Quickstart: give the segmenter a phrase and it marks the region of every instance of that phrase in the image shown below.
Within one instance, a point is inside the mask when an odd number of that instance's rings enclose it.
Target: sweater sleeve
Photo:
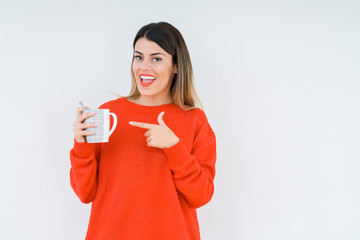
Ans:
[[[98,163],[100,155],[100,143],[78,143],[74,138],[74,145],[70,152],[71,169],[70,170],[70,183],[72,188],[76,194],[79,198],[81,202],[86,203],[90,203],[95,199],[97,188],[97,173]]]
[[[202,111],[202,117],[198,124],[198,130],[195,136],[191,152],[181,139],[177,144],[169,148],[163,149],[168,158],[170,167],[173,173],[173,177],[177,190],[181,192],[191,208],[198,208],[204,205],[210,201],[214,192],[214,185],[216,154],[216,140],[215,135],[206,118],[205,114]]]

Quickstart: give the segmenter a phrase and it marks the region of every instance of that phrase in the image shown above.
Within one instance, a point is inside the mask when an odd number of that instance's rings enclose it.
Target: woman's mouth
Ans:
[[[148,86],[152,84],[156,79],[156,77],[152,75],[146,74],[140,74],[140,84],[143,86]]]

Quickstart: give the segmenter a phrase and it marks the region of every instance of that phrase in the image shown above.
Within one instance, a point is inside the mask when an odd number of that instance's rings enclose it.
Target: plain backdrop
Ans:
[[[216,134],[218,155],[216,166],[215,194],[208,204],[198,209],[201,235],[203,240],[279,240],[360,239],[360,137],[360,96],[359,1],[336,0],[274,1],[257,0],[237,1],[144,1],[73,1],[68,0],[38,1],[0,0],[0,102],[1,106],[0,129],[1,167],[0,184],[0,239],[72,240],[85,239],[91,204],[82,204],[70,187],[69,173],[70,165],[69,152],[73,144],[72,126],[79,100],[93,108],[117,97],[108,92],[126,95],[130,89],[130,68],[133,38],[139,29],[150,22],[167,21],[179,29],[185,38],[193,63],[196,88],[204,105],[208,119]]]

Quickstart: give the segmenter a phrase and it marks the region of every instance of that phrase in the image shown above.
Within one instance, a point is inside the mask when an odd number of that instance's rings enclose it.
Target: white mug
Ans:
[[[90,110],[83,110],[83,113],[89,112],[93,112],[96,114],[86,119],[85,119],[84,123],[94,123],[98,124],[98,126],[94,128],[87,128],[84,130],[96,132],[94,133],[96,134],[86,136],[86,141],[89,143],[95,143],[108,142],[110,136],[114,131],[116,127],[117,123],[117,118],[115,114],[111,113],[109,109],[94,109]],[[110,131],[110,114],[113,118],[113,125]]]

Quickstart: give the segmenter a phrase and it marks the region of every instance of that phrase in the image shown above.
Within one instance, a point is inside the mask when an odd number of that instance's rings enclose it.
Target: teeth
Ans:
[[[155,81],[155,77],[145,76],[140,76],[140,78],[142,82],[149,83],[153,81],[154,79]]]
[[[144,76],[140,76],[141,79],[148,80],[154,80],[155,78],[156,77]]]

